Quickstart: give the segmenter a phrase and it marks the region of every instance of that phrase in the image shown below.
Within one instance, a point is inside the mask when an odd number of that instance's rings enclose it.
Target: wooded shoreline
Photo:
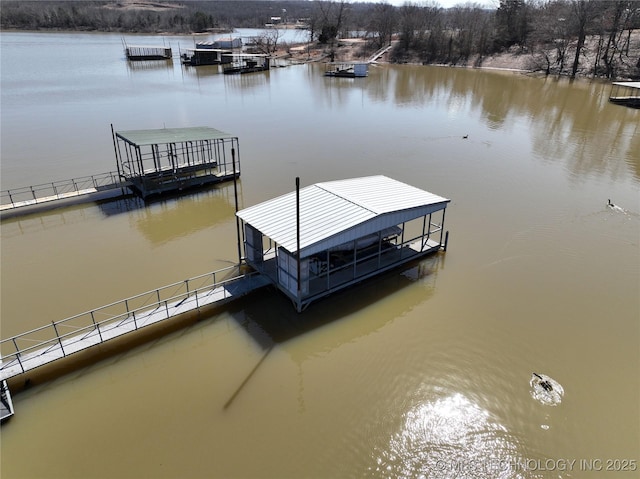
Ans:
[[[247,0],[189,1],[177,2],[157,0],[82,1],[47,1],[31,2],[4,0],[0,13],[2,30],[77,31],[162,34],[209,34],[241,28],[264,29],[264,33],[256,37],[253,48],[261,53],[293,56],[300,60],[333,58],[337,61],[363,60],[384,46],[392,44],[392,50],[378,61],[382,62],[501,68],[540,72],[548,75],[601,78],[611,80],[640,79],[640,2],[625,0],[602,2],[591,0],[500,0],[496,10],[467,3],[446,10],[436,3],[420,4],[408,2],[399,8],[385,3],[349,3],[345,1],[265,1]],[[284,44],[273,26],[306,28],[310,35],[309,42],[302,45]]]

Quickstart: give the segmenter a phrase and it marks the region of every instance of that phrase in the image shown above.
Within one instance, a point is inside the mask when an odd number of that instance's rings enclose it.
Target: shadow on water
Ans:
[[[229,407],[276,346],[314,332],[343,320],[356,313],[382,303],[405,288],[420,282],[425,284],[422,294],[411,295],[412,301],[402,302],[402,310],[393,309],[392,316],[380,312],[383,308],[376,308],[377,313],[359,318],[358,324],[345,330],[350,334],[330,337],[334,340],[329,343],[325,342],[318,346],[323,351],[331,350],[381,328],[391,320],[430,298],[435,290],[435,281],[439,270],[444,267],[444,253],[437,253],[426,258],[409,263],[336,293],[313,304],[302,313],[298,313],[287,298],[271,286],[253,294],[251,301],[243,302],[241,306],[230,309],[229,313],[234,319],[252,338],[264,352],[260,359],[223,406],[225,410]],[[317,353],[317,348],[300,351],[301,355],[292,358],[296,363],[301,363],[307,358]]]

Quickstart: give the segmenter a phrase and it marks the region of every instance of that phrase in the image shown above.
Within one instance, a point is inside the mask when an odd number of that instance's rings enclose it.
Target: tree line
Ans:
[[[258,0],[162,1],[147,2],[147,8],[127,8],[126,0],[96,1],[39,1],[3,0],[0,12],[0,27],[36,30],[44,29],[160,33],[187,33],[234,28],[262,28],[276,16],[283,22],[303,21],[310,33],[309,41],[320,42],[333,51],[339,39],[356,35],[366,38],[372,48],[380,48],[394,42],[391,61],[481,65],[483,60],[493,54],[506,51],[528,56],[531,68],[551,74],[570,75],[585,74],[608,78],[624,76],[640,79],[640,3],[632,0],[499,0],[498,8],[490,9],[469,2],[446,10],[434,1],[417,3],[408,1],[399,8],[385,2],[372,3],[320,0],[263,1]]]

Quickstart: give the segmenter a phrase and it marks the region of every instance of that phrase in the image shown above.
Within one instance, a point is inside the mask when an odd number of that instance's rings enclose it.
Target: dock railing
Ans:
[[[18,375],[39,366],[127,333],[189,311],[242,294],[231,287],[242,279],[250,284],[245,285],[244,292],[251,291],[251,282],[261,283],[258,272],[241,273],[235,265],[175,283],[134,296],[64,319],[0,341],[1,360],[0,367],[0,379],[6,379]]]
[[[94,175],[52,182],[0,191],[0,209],[4,210],[52,201],[115,188],[124,187],[128,184],[120,178],[117,172],[107,172]]]

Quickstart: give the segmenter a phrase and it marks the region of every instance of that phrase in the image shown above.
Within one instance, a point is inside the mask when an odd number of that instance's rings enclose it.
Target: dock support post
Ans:
[[[445,238],[445,240],[443,250],[445,253],[447,250],[447,248],[449,236],[449,231],[446,231]]]
[[[237,184],[236,165],[235,154],[235,150],[232,146],[231,151],[232,158],[233,178],[234,189],[235,207],[235,213],[239,212],[238,201]],[[240,220],[236,213],[236,223],[237,241],[238,263],[239,268],[242,261],[241,247],[240,226]],[[215,283],[215,277],[214,280]]]

